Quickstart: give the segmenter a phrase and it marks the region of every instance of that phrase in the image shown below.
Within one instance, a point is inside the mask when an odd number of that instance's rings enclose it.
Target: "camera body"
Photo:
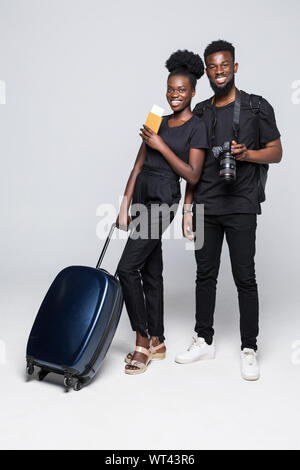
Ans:
[[[235,157],[231,152],[231,141],[227,141],[222,145],[213,147],[212,150],[214,156],[219,162],[220,169],[219,171],[219,175],[222,181],[226,183],[233,183],[236,179],[236,161]]]

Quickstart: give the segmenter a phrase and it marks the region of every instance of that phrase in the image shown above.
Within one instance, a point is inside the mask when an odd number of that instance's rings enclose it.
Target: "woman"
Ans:
[[[198,182],[204,161],[207,144],[206,128],[203,122],[191,113],[191,101],[195,93],[196,81],[204,74],[204,66],[200,56],[186,50],[173,53],[167,61],[166,66],[169,72],[166,97],[173,113],[163,117],[158,135],[144,125],[140,134],[143,140],[127,184],[116,224],[121,229],[127,230],[130,223],[129,208],[130,204],[141,204],[138,218],[131,209],[132,225],[137,229],[130,234],[118,267],[118,274],[122,286],[125,302],[132,328],[136,333],[136,350],[126,356],[125,373],[133,375],[144,372],[151,359],[164,359],[166,352],[164,341],[163,308],[162,246],[161,241],[162,234],[174,218],[176,210],[173,206],[168,217],[153,211],[155,206],[172,208],[173,204],[177,204],[181,198],[179,176],[183,178],[193,186]],[[133,236],[139,226],[146,236]]]

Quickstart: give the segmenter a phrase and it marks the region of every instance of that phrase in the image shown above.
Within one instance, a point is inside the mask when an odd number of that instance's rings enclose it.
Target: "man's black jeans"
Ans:
[[[259,313],[258,295],[254,264],[257,218],[256,214],[246,214],[238,213],[234,214],[216,216],[207,214],[204,218],[204,244],[201,249],[194,252],[197,264],[196,291],[196,323],[195,330],[199,337],[203,337],[208,344],[212,343],[214,333],[213,320],[215,307],[217,279],[219,270],[222,245],[225,232],[229,249],[233,276],[238,292],[240,315],[240,325],[242,348],[248,347],[257,350],[257,344]]]

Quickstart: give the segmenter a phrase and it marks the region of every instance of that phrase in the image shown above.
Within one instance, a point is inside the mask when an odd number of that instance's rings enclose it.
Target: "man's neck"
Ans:
[[[236,89],[234,84],[230,91],[226,94],[222,96],[215,96],[215,102],[217,107],[220,107],[225,106],[235,100],[235,95]]]

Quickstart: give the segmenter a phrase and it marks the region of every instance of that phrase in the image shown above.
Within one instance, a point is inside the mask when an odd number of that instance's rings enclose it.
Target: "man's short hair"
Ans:
[[[206,63],[206,58],[211,54],[222,51],[228,51],[231,53],[233,60],[234,63],[235,59],[235,50],[234,46],[230,43],[224,40],[216,40],[218,41],[214,41],[207,46],[204,52],[204,58]]]

